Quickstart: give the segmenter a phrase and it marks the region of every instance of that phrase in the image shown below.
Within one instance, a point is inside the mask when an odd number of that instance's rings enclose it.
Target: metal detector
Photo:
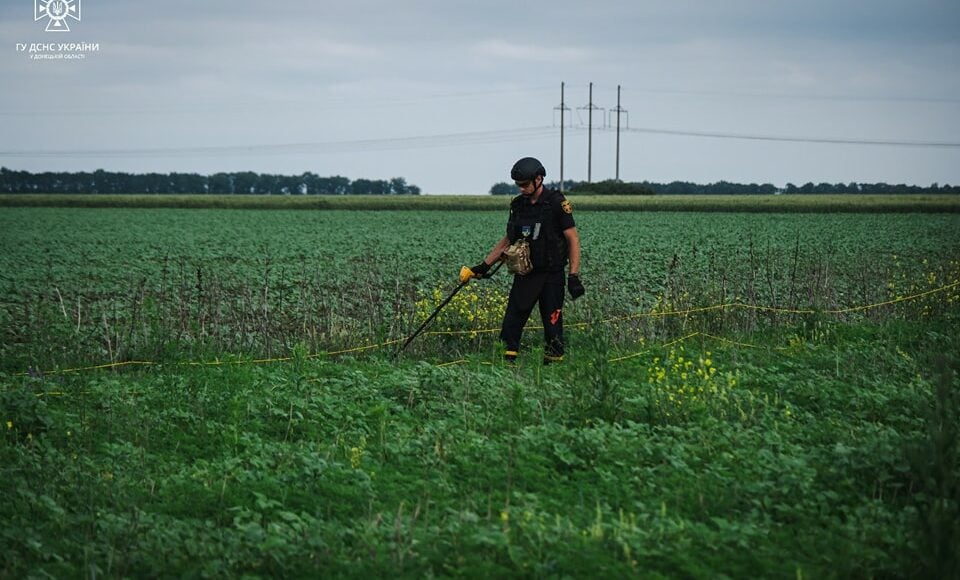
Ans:
[[[398,357],[405,349],[429,324],[439,313],[454,297],[458,292],[470,282],[471,278],[459,284],[446,299],[443,300],[434,311],[417,329],[414,333],[409,336],[397,352]],[[488,272],[479,276],[473,276],[476,278],[483,279],[492,277],[499,269],[504,262],[500,261]]]

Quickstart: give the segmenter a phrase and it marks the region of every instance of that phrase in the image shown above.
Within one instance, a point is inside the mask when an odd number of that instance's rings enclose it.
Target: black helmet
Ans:
[[[545,177],[546,173],[545,169],[539,160],[531,157],[526,157],[517,161],[514,165],[511,171],[511,178],[515,181],[529,181],[535,179],[537,175]]]

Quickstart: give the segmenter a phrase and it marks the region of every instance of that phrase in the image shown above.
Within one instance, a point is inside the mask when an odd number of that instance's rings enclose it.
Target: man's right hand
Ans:
[[[482,262],[472,268],[462,267],[460,271],[459,278],[460,282],[464,283],[475,277],[481,277],[490,270],[490,266],[484,262]]]

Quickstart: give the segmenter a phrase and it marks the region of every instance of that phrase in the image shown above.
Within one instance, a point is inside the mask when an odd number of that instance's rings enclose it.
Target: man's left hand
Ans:
[[[568,277],[568,290],[574,301],[585,294],[585,289],[578,274],[570,274]]]

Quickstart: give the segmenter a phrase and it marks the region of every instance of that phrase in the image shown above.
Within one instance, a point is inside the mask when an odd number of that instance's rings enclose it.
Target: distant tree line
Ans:
[[[350,179],[340,176],[322,177],[310,172],[295,176],[264,174],[249,172],[217,173],[212,175],[201,175],[193,173],[158,173],[136,174],[99,170],[92,172],[52,172],[34,173],[0,168],[0,193],[116,194],[215,194],[240,195],[420,195],[420,187],[408,184],[402,176],[388,180]]]
[[[788,182],[784,188],[779,188],[770,183],[760,184],[744,184],[721,181],[710,184],[700,184],[682,181],[675,181],[665,184],[646,181],[638,182],[623,182],[612,180],[591,183],[569,180],[564,180],[564,192],[605,195],[766,195],[781,194],[792,195],[815,194],[866,194],[875,195],[946,194],[960,194],[960,186],[942,185],[935,183],[927,187],[913,185],[877,183],[825,183],[815,184],[811,182],[798,186]],[[499,182],[490,189],[491,195],[516,195],[520,192],[513,183]],[[559,181],[547,182],[547,188],[560,189]]]

